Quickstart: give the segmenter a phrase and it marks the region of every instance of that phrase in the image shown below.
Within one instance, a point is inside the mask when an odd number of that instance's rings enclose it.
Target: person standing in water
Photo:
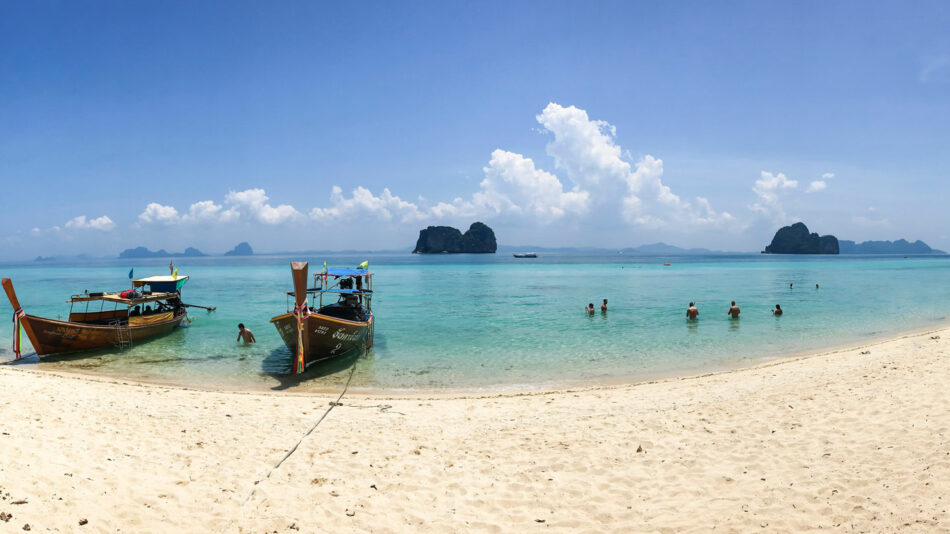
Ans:
[[[605,297],[601,306],[601,312],[606,314],[608,309],[607,304],[608,301]]]
[[[772,310],[773,315],[778,316],[782,316],[783,312],[779,304],[775,304],[775,309]]]
[[[731,301],[731,306],[727,313],[727,314],[731,316],[732,319],[738,319],[740,314],[740,310],[739,306],[737,306],[735,301]]]
[[[697,319],[699,314],[698,310],[695,306],[695,302],[690,302],[689,307],[686,312],[686,318],[692,320]]]
[[[239,333],[236,341],[240,342],[243,339],[245,345],[255,343],[256,339],[251,331],[245,327],[243,323],[238,324]]]
[[[587,308],[585,308],[585,313],[586,311],[587,315],[592,316],[595,314],[594,304],[590,302]]]

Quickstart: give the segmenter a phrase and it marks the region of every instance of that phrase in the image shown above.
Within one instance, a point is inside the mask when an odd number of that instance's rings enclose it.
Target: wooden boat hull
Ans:
[[[117,327],[108,325],[93,325],[49,319],[26,314],[20,321],[38,356],[44,356],[80,352],[117,346],[119,339]],[[133,346],[136,342],[166,334],[178,326],[186,314],[182,312],[176,313],[168,312],[170,318],[162,317],[155,319],[151,317],[132,318],[133,324],[128,327],[126,335],[131,339]]]
[[[314,313],[306,319],[305,332],[308,338],[304,355],[304,367],[317,362],[346,354],[355,349],[370,348],[373,344],[374,316],[369,313],[369,320],[364,322],[350,321]],[[285,344],[296,359],[297,339],[297,319],[291,312],[271,319]]]

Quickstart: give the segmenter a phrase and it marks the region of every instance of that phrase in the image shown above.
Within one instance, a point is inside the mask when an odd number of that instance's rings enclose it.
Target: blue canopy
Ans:
[[[367,269],[343,268],[328,268],[326,274],[330,276],[367,276],[368,274]]]

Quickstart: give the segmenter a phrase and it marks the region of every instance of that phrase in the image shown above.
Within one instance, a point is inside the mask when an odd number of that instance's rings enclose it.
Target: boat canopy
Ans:
[[[133,280],[133,287],[140,287],[148,285],[153,292],[161,292],[172,293],[180,290],[188,280],[189,276],[153,276],[145,278]]]
[[[109,302],[130,306],[147,303],[179,297],[178,293],[163,293],[154,292],[149,295],[144,295],[132,298],[122,298],[119,293],[98,293],[75,295],[66,302],[70,303],[100,301]]]
[[[340,277],[344,276],[355,277],[368,276],[368,272],[367,269],[351,268],[330,268],[325,271],[328,276]]]

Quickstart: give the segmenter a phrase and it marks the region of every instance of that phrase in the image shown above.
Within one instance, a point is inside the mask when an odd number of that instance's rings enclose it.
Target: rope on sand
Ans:
[[[335,401],[330,401],[329,406],[314,424],[303,434],[295,445],[269,470],[265,476],[254,482],[255,486],[242,503],[242,507],[253,497],[259,484],[270,477],[272,473],[278,469],[297,449],[304,439],[312,433],[335,407],[344,405],[340,401],[345,394],[355,373],[356,364],[357,358],[351,366],[349,375],[343,389]]]

